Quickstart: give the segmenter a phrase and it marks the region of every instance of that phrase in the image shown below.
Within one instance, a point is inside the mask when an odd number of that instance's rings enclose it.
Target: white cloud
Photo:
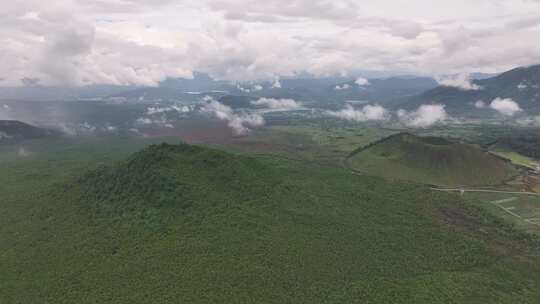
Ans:
[[[191,112],[193,110],[193,106],[181,105],[173,104],[175,105],[165,106],[158,106],[160,105],[152,106],[147,108],[146,115],[152,115],[166,113],[170,112],[187,113]]]
[[[231,117],[228,121],[229,121],[228,126],[232,128],[235,133],[239,135],[243,135],[249,132],[250,128],[262,126],[265,124],[264,118],[258,114],[243,114],[237,115]]]
[[[149,118],[141,117],[136,120],[136,124],[143,125],[148,125],[153,123],[153,120]]]
[[[522,83],[521,83],[517,85],[517,87],[519,90],[523,90],[528,88],[528,86],[526,84]]]
[[[244,93],[250,93],[259,91],[263,90],[263,86],[259,85],[258,84],[250,87],[244,87],[238,84],[236,87],[237,87],[237,89]]]
[[[194,106],[188,106],[186,105],[182,106],[176,105],[172,105],[174,106],[170,106],[177,112],[182,113],[188,113],[194,110]]]
[[[491,102],[490,107],[492,109],[506,116],[512,116],[517,113],[522,111],[518,103],[508,98],[503,99],[501,98],[496,98]]]
[[[438,104],[429,105],[421,105],[416,111],[408,112],[404,110],[399,110],[397,113],[399,120],[406,125],[412,127],[423,128],[431,126],[438,123],[443,122],[448,119],[448,115],[445,110],[445,106]]]
[[[149,118],[150,117],[142,117],[138,118],[135,122],[135,125],[141,126],[148,125],[153,125],[166,128],[174,128],[174,126],[170,120],[164,115],[160,115],[162,116]]]
[[[34,11],[28,11],[30,12],[26,12],[23,16],[19,17],[22,20],[39,20],[39,13]]]
[[[296,101],[292,99],[286,99],[264,98],[260,98],[260,99],[250,102],[254,105],[264,106],[271,109],[290,109],[288,110],[296,109],[300,108],[302,105],[301,103]]]
[[[443,86],[454,87],[463,90],[467,91],[472,90],[479,90],[482,88],[472,82],[469,75],[467,74],[457,74],[459,75],[449,76],[437,77],[436,79],[439,84]]]
[[[482,109],[487,107],[486,103],[484,101],[480,100],[479,100],[475,102],[474,106],[478,109]]]
[[[79,124],[79,128],[84,132],[88,133],[92,133],[96,131],[97,129],[97,127],[87,122],[83,122],[82,124]]]
[[[215,100],[214,98],[208,95],[207,95],[203,97],[202,100],[202,101],[206,102],[210,102]]]
[[[228,126],[238,135],[242,135],[247,134],[250,130],[250,128],[262,126],[265,124],[264,118],[260,114],[242,113],[237,113],[230,107],[219,102],[215,100],[210,100],[205,103],[202,108],[201,111],[212,114],[221,120],[228,122]]]
[[[279,80],[278,78],[277,81],[276,79],[272,85],[272,88],[281,88],[282,86],[280,81]]]
[[[344,85],[339,86],[341,85],[336,85],[334,89],[337,90],[347,90],[351,88],[352,87],[348,84],[342,84]]]
[[[127,130],[138,135],[143,135],[140,131],[139,129],[135,128],[131,128]]]
[[[72,124],[70,123],[59,123],[54,126],[63,133],[69,136],[83,136],[92,135],[98,132],[110,132],[112,131],[107,129],[111,126],[106,124],[104,127],[99,127],[92,124],[86,121],[85,122]]]
[[[355,84],[359,86],[363,86],[370,85],[370,83],[368,79],[360,77],[355,80]]]
[[[118,127],[109,125],[106,126],[102,129],[107,132],[116,132],[118,131]]]
[[[168,112],[173,111],[172,107],[162,107],[157,106],[153,107],[148,107],[146,113],[148,115],[153,115],[155,114]]]
[[[11,136],[6,133],[2,131],[0,131],[0,142],[3,139],[10,139],[13,137]]]
[[[337,111],[327,111],[326,114],[346,120],[353,121],[361,122],[370,121],[380,121],[385,120],[389,118],[388,111],[383,107],[379,105],[366,105],[361,109],[356,109],[351,105],[347,104],[344,109]]]
[[[245,88],[239,85],[237,85],[237,89],[244,93],[251,93],[251,89]]]
[[[167,77],[191,77],[193,71],[207,72],[215,77],[232,81],[272,80],[305,72],[320,75],[349,73],[362,69],[425,73],[430,74],[480,72],[498,72],[512,67],[540,62],[539,28],[540,1],[449,1],[433,7],[428,0],[410,0],[405,7],[390,0],[363,2],[348,0],[302,0],[288,1],[225,0],[178,1],[106,0],[100,1],[58,0],[53,3],[39,0],[20,1],[4,1],[0,15],[0,77],[2,86],[23,85],[22,79],[45,85],[123,84],[156,85]]]

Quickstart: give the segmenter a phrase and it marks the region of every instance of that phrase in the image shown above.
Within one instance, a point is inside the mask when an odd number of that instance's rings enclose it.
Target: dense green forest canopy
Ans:
[[[87,173],[74,160],[81,156],[72,151],[56,156],[2,164],[0,187],[4,199],[0,205],[1,274],[0,294],[6,303],[34,303],[43,301],[58,303],[162,303],[179,302],[202,303],[420,303],[534,303],[539,296],[538,243],[530,236],[516,231],[496,218],[456,196],[431,192],[418,185],[387,182],[378,178],[354,175],[344,169],[288,160],[271,156],[250,157],[197,146],[163,144],[149,147],[123,160],[99,167],[97,159],[86,159]],[[56,159],[53,170],[46,171],[51,159]]]

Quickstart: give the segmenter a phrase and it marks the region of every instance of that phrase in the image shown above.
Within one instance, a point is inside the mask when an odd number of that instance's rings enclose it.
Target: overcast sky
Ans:
[[[195,0],[191,1],[151,0],[0,0],[0,87],[37,83],[47,85],[127,84],[154,85],[166,77],[190,77],[193,70],[206,72],[216,78],[233,81],[270,80],[303,72],[321,75],[346,74],[359,69],[393,71],[434,75],[469,72],[498,72],[518,66],[540,63],[540,0],[264,0]]]

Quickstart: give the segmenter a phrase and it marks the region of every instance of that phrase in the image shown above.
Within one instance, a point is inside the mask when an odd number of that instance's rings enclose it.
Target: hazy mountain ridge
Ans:
[[[170,78],[163,80],[157,87],[131,86],[97,85],[78,87],[46,87],[42,86],[8,87],[0,88],[0,99],[43,100],[60,100],[103,99],[118,102],[159,102],[194,101],[206,95],[218,97],[226,95],[244,95],[254,97],[287,98],[305,101],[332,102],[350,100],[367,100],[384,103],[402,99],[409,96],[418,94],[436,86],[436,82],[432,78],[413,76],[395,76],[384,78],[368,78],[369,85],[361,86],[355,84],[356,78],[341,76],[316,77],[307,75],[303,75],[268,81],[241,83],[233,83],[213,79],[205,73],[194,73],[194,77],[190,79],[178,78]],[[344,90],[337,89],[346,86]]]
[[[55,131],[39,128],[23,122],[14,120],[0,120],[0,143],[5,142],[13,142],[30,139],[34,139],[41,138],[49,136],[59,135],[60,133]]]
[[[438,83],[432,78],[425,77],[404,76],[400,77],[393,77],[381,79],[365,79],[366,83],[360,85],[354,80],[349,82],[338,84],[328,89],[335,91],[334,92],[338,100],[362,100],[386,104],[391,103],[398,103],[405,99],[436,87]]]
[[[412,98],[407,102],[403,104],[404,107],[413,108],[422,104],[431,103],[443,104],[450,113],[459,114],[465,114],[471,116],[484,116],[494,112],[489,112],[484,109],[475,109],[475,102],[480,101],[488,105],[496,98],[508,98],[516,102],[525,112],[537,114],[540,113],[540,65],[516,68],[494,77],[470,81],[476,87],[472,89],[466,89],[444,85],[439,86]]]

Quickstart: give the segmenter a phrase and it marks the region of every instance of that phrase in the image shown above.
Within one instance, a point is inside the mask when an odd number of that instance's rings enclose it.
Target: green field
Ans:
[[[210,149],[167,145],[155,146],[128,157],[131,152],[147,145],[149,141],[112,138],[67,142],[40,150],[44,143],[25,144],[33,154],[23,158],[16,154],[16,147],[4,148],[0,165],[0,220],[3,224],[0,228],[0,298],[3,303],[402,303],[536,303],[539,293],[540,270],[538,241],[504,224],[494,216],[461,200],[455,195],[432,192],[420,186],[387,182],[378,178],[353,175],[345,169],[270,156],[253,157]]]
[[[503,151],[495,150],[497,151],[492,151],[492,153],[509,160],[514,164],[525,167],[535,170],[539,162],[536,160],[513,151]]]
[[[297,159],[307,160],[322,163],[340,165],[346,156],[358,147],[363,146],[397,132],[394,130],[386,130],[376,126],[359,124],[349,124],[333,120],[329,120],[324,122],[312,123],[308,121],[293,121],[289,124],[272,126],[263,130],[259,130],[238,142],[238,147],[243,150],[251,148],[251,152],[268,152]]]
[[[531,233],[540,234],[540,196],[521,194],[487,193],[477,193],[467,192],[463,197],[467,199],[474,199],[483,202],[483,207],[490,211],[495,215],[504,219],[518,228]]]

